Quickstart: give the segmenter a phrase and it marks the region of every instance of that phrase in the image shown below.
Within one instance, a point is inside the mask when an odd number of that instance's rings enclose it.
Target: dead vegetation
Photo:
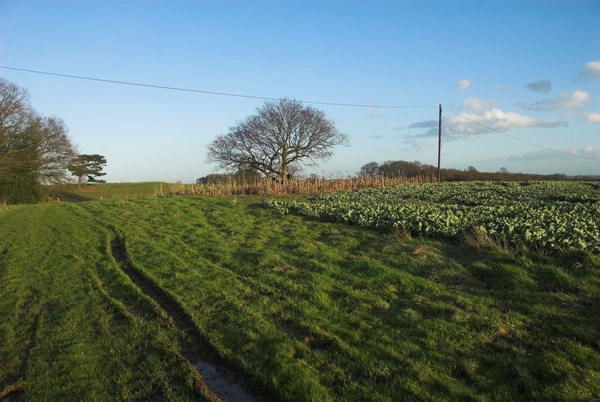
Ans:
[[[292,179],[283,183],[266,179],[242,180],[235,178],[229,178],[226,182],[202,184],[160,184],[154,194],[158,196],[173,195],[219,195],[223,196],[236,195],[248,195],[273,196],[291,194],[311,194],[358,190],[367,188],[418,183],[432,182],[432,178],[426,177],[417,177],[409,178],[399,177],[395,178],[389,177],[377,176],[375,177],[365,177],[338,179],[319,178],[315,179]]]

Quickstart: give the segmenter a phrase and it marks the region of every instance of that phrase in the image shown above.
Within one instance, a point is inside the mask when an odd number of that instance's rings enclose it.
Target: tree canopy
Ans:
[[[68,167],[68,169],[72,175],[78,177],[78,182],[79,184],[83,183],[86,175],[88,179],[88,182],[104,182],[96,178],[107,174],[102,171],[105,166],[106,166],[107,162],[104,156],[97,154],[79,154],[72,159]]]
[[[363,177],[374,177],[380,174],[379,169],[380,171],[380,167],[378,163],[373,161],[366,164],[362,166],[359,172],[357,172],[357,175]]]

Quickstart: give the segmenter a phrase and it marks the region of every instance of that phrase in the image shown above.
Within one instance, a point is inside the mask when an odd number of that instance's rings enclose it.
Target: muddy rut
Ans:
[[[231,362],[222,358],[207,340],[200,333],[189,314],[166,292],[132,265],[126,250],[124,237],[116,236],[111,241],[111,254],[122,270],[142,292],[154,300],[166,313],[176,327],[185,333],[186,339],[182,352],[184,358],[200,373],[202,378],[197,380],[196,387],[201,388],[207,387],[210,393],[222,400],[232,402],[246,402],[264,398],[258,395],[256,388],[242,372]]]

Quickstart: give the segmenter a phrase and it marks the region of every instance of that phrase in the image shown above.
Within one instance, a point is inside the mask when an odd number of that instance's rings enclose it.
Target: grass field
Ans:
[[[124,199],[154,196],[162,185],[167,186],[170,184],[159,182],[141,182],[139,183],[101,183],[79,186],[74,184],[64,185],[55,185],[50,187],[49,194],[50,197],[61,201],[74,202],[96,200]]]
[[[168,397],[193,397],[194,370],[184,364],[178,353],[181,334],[169,324],[168,318],[119,271],[110,255],[108,232],[88,219],[83,219],[67,204],[7,208],[0,213],[0,314],[3,318],[0,324],[0,393],[11,385],[25,392],[17,395],[32,400],[69,400],[137,399],[156,394]]]
[[[376,230],[286,215],[261,207],[259,199],[212,197],[163,197],[53,205],[19,206],[0,208],[0,315],[8,318],[0,322],[0,391],[16,399],[188,399],[211,399],[211,365],[259,400],[591,400],[600,394],[600,257],[588,251],[571,251],[552,256],[526,252],[517,255],[496,247],[473,247],[458,241],[412,238],[402,233]],[[207,385],[192,367],[200,361],[210,363],[198,365]]]

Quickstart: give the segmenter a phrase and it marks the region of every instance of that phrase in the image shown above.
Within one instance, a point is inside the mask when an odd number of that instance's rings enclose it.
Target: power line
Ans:
[[[212,95],[236,97],[254,99],[277,101],[284,100],[284,98],[279,98],[213,91],[201,90],[188,88],[167,86],[107,79],[94,77],[73,75],[36,70],[26,69],[0,65],[0,68],[10,70],[53,76],[117,84],[178,91],[198,93]],[[496,128],[461,115],[461,117],[465,119],[488,129],[499,133],[513,139],[544,149],[578,158],[600,162],[599,159],[592,158],[559,150],[543,145],[532,142],[509,134]],[[354,107],[367,108],[365,107],[396,109],[406,109],[431,108],[438,107],[434,105],[427,106],[389,105],[356,104],[299,100],[296,101],[307,104],[327,105],[331,106]],[[445,106],[456,114],[461,113],[450,107]]]
[[[505,132],[475,120],[469,118],[461,114],[460,117],[470,121],[488,129],[499,133],[516,140],[541,148],[570,156],[593,161],[600,162],[600,159],[592,158],[577,154],[575,154],[563,151],[543,145],[532,142],[509,134]],[[449,109],[454,112],[453,115],[458,115],[459,111],[447,106],[445,107]]]
[[[61,77],[101,82],[117,84],[152,88],[159,89],[179,91],[199,93],[213,95],[236,97],[265,100],[277,101],[284,100],[284,98],[278,98],[231,93],[211,91],[169,86],[133,82],[107,79],[94,77],[73,75],[12,67],[0,65],[0,68],[17,71]],[[429,106],[384,105],[358,104],[326,102],[316,101],[297,100],[299,103],[336,106],[351,107],[401,109],[435,108],[435,105]]]

